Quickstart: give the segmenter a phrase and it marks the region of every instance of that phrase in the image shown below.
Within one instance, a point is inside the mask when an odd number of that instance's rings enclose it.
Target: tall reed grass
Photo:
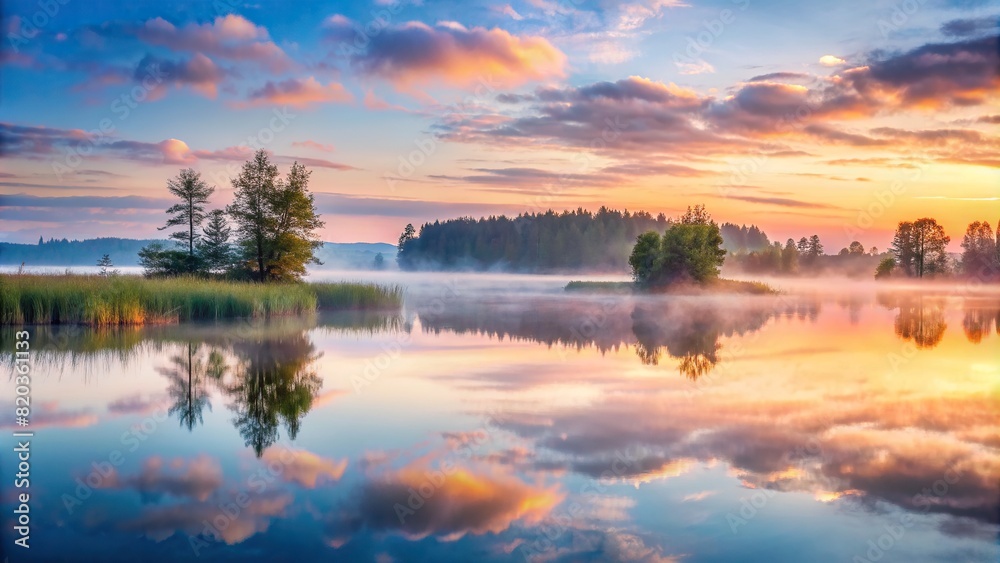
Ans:
[[[340,283],[263,284],[209,280],[191,277],[152,279],[130,276],[67,275],[0,275],[0,324],[81,324],[95,326],[136,325],[194,320],[291,315],[314,311],[318,308],[349,309],[399,308],[402,302],[402,290],[397,286],[384,287],[372,284]]]

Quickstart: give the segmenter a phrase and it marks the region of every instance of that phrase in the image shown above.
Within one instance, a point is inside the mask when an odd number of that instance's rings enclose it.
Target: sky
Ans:
[[[295,160],[312,170],[310,188],[326,223],[320,238],[335,242],[394,242],[405,225],[456,217],[606,207],[679,215],[689,205],[705,204],[716,220],[759,225],[775,240],[819,234],[831,253],[855,240],[884,250],[898,221],[932,216],[946,228],[955,250],[969,222],[1000,220],[1000,55],[1000,0],[868,0],[817,4],[782,0],[637,0],[631,3],[582,0],[308,2],[217,0],[210,2],[25,1],[4,2],[0,82],[0,241],[103,237],[160,238],[170,203],[166,181],[191,167],[216,188],[211,206],[221,208],[232,200],[231,180],[256,148],[268,150],[284,175]]]

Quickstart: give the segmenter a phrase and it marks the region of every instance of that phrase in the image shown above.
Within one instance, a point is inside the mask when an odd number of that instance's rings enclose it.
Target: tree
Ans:
[[[797,242],[797,249],[800,254],[806,254],[809,249],[809,240],[804,236]]]
[[[857,241],[853,241],[848,248],[850,255],[855,256],[862,256],[865,254],[865,250],[864,245]]]
[[[914,245],[914,226],[912,222],[900,222],[897,227],[890,249],[898,265],[906,276],[911,277],[914,275],[915,252]]]
[[[177,177],[169,180],[167,185],[170,192],[182,201],[170,207],[166,212],[172,215],[161,230],[180,225],[186,229],[173,232],[168,236],[180,245],[187,247],[189,257],[192,263],[191,271],[195,269],[195,247],[199,237],[196,229],[200,226],[205,217],[205,206],[214,189],[201,179],[200,174],[191,169],[185,169],[180,171]]]
[[[319,263],[314,253],[322,244],[314,233],[324,225],[317,214],[313,196],[308,190],[309,171],[296,161],[285,179],[279,178],[277,166],[271,163],[267,153],[261,148],[244,165],[239,175],[231,181],[235,191],[234,202],[227,207],[227,211],[234,221],[237,244],[241,256],[257,281],[287,281],[300,279],[305,273],[306,263]]]
[[[947,247],[951,239],[945,233],[942,227],[933,218],[922,218],[912,223],[904,222],[899,224],[893,243],[893,251],[898,261],[904,268],[908,275],[914,275],[922,278],[926,274],[944,273],[947,269],[948,256]],[[910,265],[910,270],[906,270],[906,265]]]
[[[781,253],[781,270],[785,273],[794,273],[797,269],[798,265],[799,253],[794,240],[789,237]]]
[[[42,246],[44,243],[42,236],[40,236],[37,244],[39,245],[37,246]]]
[[[877,266],[875,274],[875,279],[883,279],[891,276],[896,266],[896,262],[894,258],[890,257],[885,257]]]
[[[376,270],[381,270],[385,267],[383,254],[380,252],[375,255],[373,262],[373,268]]]
[[[997,250],[991,225],[987,222],[976,221],[970,224],[961,244],[963,251],[961,259],[962,271],[969,277],[987,278],[992,277],[996,272],[996,258]]]
[[[658,268],[657,261],[658,263],[661,240],[660,235],[653,231],[650,231],[638,236],[628,261],[632,271],[633,280],[637,283],[642,284],[648,284],[652,282],[654,273]]]
[[[397,247],[397,263],[402,267],[409,262],[405,253],[406,251],[406,244],[415,239],[415,230],[412,224],[408,223],[399,237]]]
[[[702,206],[692,208],[676,223],[671,225],[661,237],[654,232],[648,232],[638,237],[629,260],[635,282],[648,287],[660,287],[678,281],[690,281],[704,283],[717,278],[726,255],[720,230]]]
[[[198,252],[204,268],[210,272],[220,273],[230,270],[233,265],[233,254],[230,242],[231,229],[228,224],[223,210],[213,210],[207,215],[208,219],[199,243]]]
[[[165,249],[161,243],[155,242],[144,247],[138,252],[139,264],[143,269],[145,277],[159,277],[176,276],[186,273],[190,264],[189,257],[186,252],[170,249]]]
[[[713,223],[711,216],[706,210],[705,205],[697,205],[692,208],[689,206],[686,212],[681,217],[679,221],[682,224],[694,224],[707,225]]]
[[[107,277],[119,274],[120,272],[117,270],[111,269],[113,268],[113,264],[108,254],[104,254],[101,259],[97,261],[96,265],[101,268],[99,274],[100,276]]]
[[[810,237],[808,245],[808,253],[811,259],[815,259],[819,256],[823,254],[824,248],[822,244],[818,235],[815,234]]]

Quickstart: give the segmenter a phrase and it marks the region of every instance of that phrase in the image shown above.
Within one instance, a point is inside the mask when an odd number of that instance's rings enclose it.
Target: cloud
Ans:
[[[400,111],[408,113],[414,113],[407,108],[396,104],[392,104],[377,96],[372,89],[368,89],[365,93],[363,103],[366,108],[373,110],[391,110]]]
[[[61,410],[58,401],[48,401],[36,405],[31,414],[31,427],[35,429],[40,428],[83,428],[97,424],[98,416],[86,409],[70,410]],[[0,428],[9,429],[18,429],[11,417],[11,422],[0,423]],[[0,196],[0,205],[6,207],[5,201],[8,196]]]
[[[970,106],[983,104],[1000,89],[1000,52],[998,48],[998,36],[992,36],[954,43],[924,45],[900,55],[872,61],[866,66],[846,72],[833,92],[837,92],[848,86],[876,109],[893,110],[912,108],[927,110],[937,110],[955,106]]]
[[[325,144],[310,140],[298,141],[292,143],[292,147],[302,147],[311,149],[322,152],[335,152],[335,147],[331,144]]]
[[[529,112],[517,111],[518,117],[486,116],[470,119],[443,120],[438,126],[444,139],[510,146],[523,145],[528,139],[535,147],[566,148],[578,149],[582,147],[613,153],[640,153],[647,157],[661,153],[717,153],[736,149],[747,150],[749,144],[718,135],[698,123],[710,101],[685,88],[634,76],[614,82],[602,82],[576,87],[537,89],[534,95],[538,102]]]
[[[274,447],[266,449],[259,460],[266,465],[281,468],[280,478],[286,481],[295,483],[305,488],[311,489],[324,482],[336,482],[342,477],[347,465],[347,459],[337,461],[324,458],[310,452],[302,450],[294,450],[278,447]]]
[[[433,535],[445,541],[455,540],[466,535],[496,534],[508,529],[515,522],[529,525],[540,523],[565,496],[556,489],[525,483],[504,469],[495,467],[475,469],[442,463],[436,466],[423,462],[412,464],[401,469],[371,476],[361,487],[356,501],[328,516],[327,533],[332,544],[341,545],[362,528],[377,532],[395,532],[413,540]],[[425,498],[418,491],[430,491]]]
[[[484,85],[491,87],[514,87],[528,82],[563,77],[566,56],[541,36],[516,36],[498,28],[488,29],[477,27],[469,29],[455,23],[443,23],[433,28],[417,21],[404,24],[388,27],[372,37],[365,50],[353,56],[351,62],[362,73],[390,81],[399,89],[407,91],[419,86],[446,84],[453,87],[466,88]],[[354,30],[346,19],[327,20],[326,29],[330,38],[341,38],[353,34]]]
[[[246,102],[236,103],[237,107],[249,107],[265,105],[285,105],[303,109],[315,104],[330,103],[345,103],[353,100],[353,96],[341,83],[331,82],[324,86],[313,77],[303,79],[290,78],[280,82],[273,82],[269,81],[262,87],[250,93]]]
[[[1000,15],[977,18],[959,19],[951,20],[941,25],[940,31],[944,35],[950,37],[964,37],[977,35],[995,31],[1000,25]]]
[[[785,72],[783,71],[754,76],[747,80],[747,82],[780,82],[794,80],[812,79],[811,75],[805,73],[793,72]]]
[[[249,146],[236,146],[215,150],[193,149],[184,141],[177,139],[168,139],[155,143],[151,142],[127,140],[99,136],[82,130],[68,130],[0,123],[0,138],[3,142],[2,151],[3,155],[35,159],[51,159],[55,162],[62,162],[58,159],[72,150],[84,154],[92,154],[91,158],[106,157],[140,162],[153,165],[167,164],[192,166],[202,160],[238,162],[248,160],[254,152]],[[341,171],[358,170],[353,166],[324,159],[286,155],[272,155],[275,162],[285,164],[297,161],[309,167],[324,168]]]
[[[844,59],[837,57],[833,55],[823,55],[818,61],[821,65],[829,67],[833,67],[840,66],[846,64],[846,62]]]
[[[697,169],[684,165],[669,163],[630,162],[598,169],[590,173],[576,173],[563,170],[548,170],[530,167],[484,168],[471,169],[475,174],[458,176],[454,175],[429,175],[434,179],[457,181],[472,184],[497,186],[508,189],[499,191],[512,191],[523,193],[522,187],[542,188],[554,185],[567,189],[580,187],[625,186],[641,177],[653,176],[698,177],[714,175],[715,172]]]
[[[475,202],[450,202],[397,198],[385,198],[326,192],[315,192],[317,207],[320,212],[341,215],[383,216],[407,218],[429,218],[445,216],[478,215],[485,215],[507,213],[516,213],[517,206]]]
[[[226,77],[228,73],[216,65],[211,59],[200,53],[196,53],[191,58],[184,60],[172,61],[148,55],[139,62],[133,74],[133,80],[138,83],[142,83],[147,77],[162,78],[162,80],[156,80],[147,95],[149,99],[154,100],[162,97],[165,93],[166,84],[172,84],[178,87],[186,86],[208,98],[213,99],[217,97],[219,87]]]
[[[139,531],[146,537],[158,542],[166,539],[181,531],[193,538],[206,531],[205,522],[211,522],[221,514],[218,504],[210,502],[189,502],[164,506],[155,506],[144,510],[139,516],[122,522],[119,526],[124,531]],[[212,526],[209,530],[221,541],[229,545],[237,544],[269,528],[270,520],[274,517],[283,515],[293,498],[290,494],[284,493],[272,492],[259,494],[248,494],[249,498],[245,506],[235,518],[229,519],[224,527]]]
[[[902,155],[929,142],[915,135],[891,139],[851,129],[842,124],[881,116],[980,105],[988,102],[1000,89],[998,43],[996,36],[954,43],[926,45],[900,53],[873,52],[867,56],[867,65],[838,70],[829,77],[811,77],[803,73],[778,72],[755,76],[731,89],[727,96],[702,95],[688,89],[635,76],[614,82],[600,82],[569,87],[542,87],[529,94],[504,92],[496,96],[499,108],[443,116],[434,127],[445,140],[513,148],[530,142],[534,147],[559,150],[588,149],[609,158],[635,160],[630,154],[685,160],[700,157],[709,159],[754,150],[767,154],[801,155],[809,145],[843,145],[855,147],[876,147]],[[929,156],[972,165],[992,165],[995,159],[963,150],[959,158],[954,154]],[[994,140],[981,134],[980,146],[990,147]],[[973,137],[967,134],[964,141],[957,138],[950,142],[971,144]]]
[[[271,41],[265,27],[255,25],[240,15],[230,14],[217,17],[210,23],[191,23],[178,27],[162,18],[158,17],[147,21],[139,26],[125,26],[125,30],[147,44],[163,47],[175,51],[202,53],[231,61],[252,62],[273,72],[287,72],[295,66],[282,49]],[[96,28],[99,34],[101,28]]]
[[[763,197],[731,195],[726,197],[751,203],[789,207],[821,209],[839,209],[839,207],[831,205],[785,198],[771,197]]]
[[[525,18],[519,13],[509,4],[505,4],[501,6],[494,6],[493,9],[499,13],[503,15],[508,16],[516,21],[520,21]]]
[[[626,32],[636,30],[645,26],[648,20],[660,17],[664,8],[689,7],[689,5],[679,0],[647,0],[642,2],[625,3],[618,6],[617,21],[615,26],[617,30]]]
[[[101,483],[100,488],[109,489],[133,489],[145,499],[154,499],[166,494],[176,497],[186,497],[205,502],[223,483],[221,468],[216,460],[203,454],[189,461],[179,458],[167,461],[158,456],[153,456],[145,460],[138,474],[133,476],[123,476],[116,470]]]
[[[119,398],[108,403],[107,408],[108,412],[115,415],[138,414],[147,414],[159,409],[165,410],[165,400],[163,396],[146,396],[140,393]]]

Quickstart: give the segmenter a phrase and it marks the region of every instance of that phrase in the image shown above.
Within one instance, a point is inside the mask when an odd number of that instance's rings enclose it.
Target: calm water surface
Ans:
[[[14,466],[3,463],[4,541],[10,560],[147,561],[508,561],[997,561],[1000,503],[1000,298],[979,293],[887,291],[841,285],[837,291],[800,287],[778,297],[635,297],[566,295],[563,278],[440,275],[408,280],[406,309],[400,314],[322,314],[311,318],[98,331],[68,327],[30,327],[34,366],[31,459],[31,549],[11,551]],[[8,389],[12,389],[9,330],[2,337]],[[3,448],[14,447],[5,415]]]

